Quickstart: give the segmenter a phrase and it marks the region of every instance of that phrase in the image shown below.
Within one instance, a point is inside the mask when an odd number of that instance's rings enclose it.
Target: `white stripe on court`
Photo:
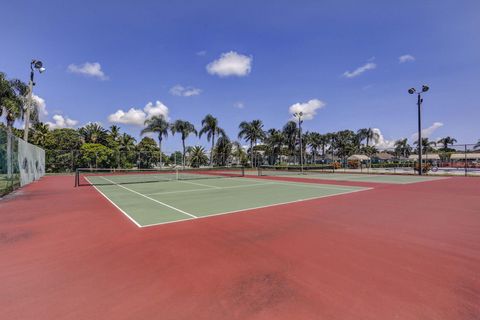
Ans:
[[[115,185],[124,189],[131,192],[146,198],[152,201],[172,209],[179,212],[187,215],[194,218],[198,218],[198,217],[194,215],[177,208],[157,200],[138,192],[134,190],[128,188],[122,185],[118,184],[113,181],[106,178],[102,176],[99,177],[103,179],[104,179]]]
[[[175,181],[183,183],[186,183],[194,185],[203,186],[216,189],[220,189],[220,187],[209,185],[204,184],[200,183],[192,182],[191,181],[179,180],[178,179],[176,180]]]
[[[260,209],[278,206],[295,203],[313,200],[330,197],[359,192],[366,191],[374,188],[361,188],[363,189],[347,191],[334,194],[319,196],[301,199],[278,203],[248,208],[231,211],[212,214],[207,215],[203,216],[198,216],[197,219],[204,219],[222,215],[231,214],[252,210]],[[187,219],[183,220],[170,221],[157,223],[152,224],[142,225],[142,228],[147,227],[156,226],[166,224],[177,223],[191,219]]]
[[[137,221],[130,216],[122,209],[115,203],[110,199],[100,190],[92,183],[91,183],[87,177],[84,177],[98,192],[114,206],[121,212],[138,227],[143,227]]]
[[[274,184],[285,185],[304,187],[311,188],[327,189],[340,190],[344,190],[342,191],[358,188],[362,188],[364,187],[348,186],[343,186],[331,184],[321,184],[305,182],[305,183],[298,182],[284,181],[283,182],[278,180],[270,179],[263,179],[247,178],[256,181],[272,181]],[[228,178],[231,179],[242,179],[243,182],[245,178]]]
[[[211,191],[211,189],[207,189],[203,188],[204,189],[200,189],[180,190],[176,191],[160,192],[156,193],[146,194],[147,196],[156,195],[172,194],[181,193],[195,192],[204,191]],[[250,187],[268,185],[274,184],[273,182],[269,182],[267,183],[260,183],[244,185],[235,186],[221,187],[216,187],[219,189],[233,189],[237,188]]]

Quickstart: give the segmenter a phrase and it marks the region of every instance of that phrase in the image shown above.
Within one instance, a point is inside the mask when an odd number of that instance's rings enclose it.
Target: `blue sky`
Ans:
[[[101,122],[106,128],[116,121],[126,131],[137,137],[142,126],[136,125],[151,114],[168,113],[168,118],[189,120],[198,127],[204,115],[210,113],[216,116],[231,138],[236,138],[238,125],[242,120],[263,119],[266,128],[280,128],[291,118],[290,110],[305,110],[311,119],[304,122],[305,129],[323,133],[342,129],[379,128],[384,140],[379,144],[386,145],[401,137],[411,138],[416,130],[416,98],[407,93],[408,88],[426,83],[432,88],[424,97],[423,127],[433,140],[449,134],[462,143],[475,142],[480,138],[480,115],[480,1],[162,1],[2,1],[2,44],[0,48],[0,70],[27,81],[31,58],[42,59],[48,71],[38,77],[34,93],[43,100],[46,111],[42,119],[58,126],[80,126],[88,122]],[[166,150],[177,149],[180,145],[179,137],[168,137]],[[190,138],[188,144],[208,145],[205,139]]]

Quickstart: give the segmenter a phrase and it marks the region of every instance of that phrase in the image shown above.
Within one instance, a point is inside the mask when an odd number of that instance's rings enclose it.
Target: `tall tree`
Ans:
[[[13,136],[12,130],[14,122],[18,119],[22,118],[23,114],[23,107],[26,93],[28,92],[28,86],[19,80],[7,80],[5,73],[0,73],[0,116],[5,112],[6,123],[7,127],[7,177],[11,177],[12,173],[12,162],[8,160],[12,158],[12,141],[11,137]]]
[[[294,121],[289,121],[283,126],[282,130],[285,142],[287,149],[289,152],[290,156],[293,156],[295,153],[296,144],[298,139],[298,134],[299,130],[296,122]]]
[[[162,167],[163,163],[162,144],[163,138],[168,136],[168,131],[170,127],[169,123],[165,119],[163,116],[153,116],[148,119],[144,123],[146,127],[141,131],[141,135],[148,133],[154,133],[158,134],[159,147],[160,155],[160,167]]]
[[[446,152],[449,150],[448,146],[451,145],[455,144],[457,141],[456,139],[449,136],[442,138],[437,141],[437,143],[442,145],[442,149],[445,153]]]
[[[115,141],[119,141],[120,137],[120,127],[116,125],[111,125],[108,132],[110,137]]]
[[[244,139],[250,143],[251,161],[251,166],[254,167],[254,148],[259,140],[263,140],[265,137],[265,133],[263,130],[263,124],[261,120],[254,120],[250,122],[244,121],[240,123],[239,128],[240,130],[238,136],[239,139]]]
[[[33,132],[32,139],[33,144],[43,147],[45,146],[46,140],[49,133],[49,125],[41,122],[39,122],[34,124],[33,128]]]
[[[215,148],[214,159],[214,161],[217,165],[222,166],[226,166],[228,163],[232,153],[232,144],[230,140],[226,135],[222,135],[222,136],[218,138]]]
[[[396,140],[394,144],[395,148],[395,153],[398,155],[396,156],[401,155],[405,158],[409,157],[410,153],[411,155],[412,147],[408,144],[408,140],[409,139],[406,138],[402,139]]]
[[[422,138],[422,153],[425,153],[434,151],[433,146],[436,146],[436,142],[434,141],[429,141],[429,138],[425,137],[426,138]],[[417,145],[417,153],[418,151],[418,141],[415,141],[414,144]]]
[[[283,132],[274,128],[272,128],[268,130],[267,129],[265,141],[264,142],[266,146],[266,152],[269,157],[268,159],[269,164],[276,164],[279,154],[280,156],[281,151],[284,141],[284,137]]]
[[[172,134],[180,133],[181,135],[182,145],[183,149],[182,158],[182,166],[185,167],[185,158],[186,150],[185,141],[188,137],[189,135],[193,133],[193,134],[197,135],[197,131],[192,123],[182,120],[176,120],[171,126],[171,130]]]
[[[205,150],[203,147],[199,146],[189,147],[189,161],[191,165],[192,166],[190,167],[197,168],[208,163],[208,158],[206,155]]]
[[[322,145],[323,141],[323,137],[320,133],[316,132],[311,132],[308,137],[307,142],[310,147],[312,152],[313,162],[314,164],[316,161],[316,155],[318,150]]]
[[[119,140],[120,162],[119,160],[120,166],[124,167],[130,165],[134,158],[135,142],[137,141],[132,136],[126,133],[124,133],[120,136]]]
[[[210,164],[211,165],[212,165],[213,157],[213,152],[215,145],[215,139],[216,135],[217,137],[221,135],[225,136],[225,131],[221,128],[218,125],[218,119],[211,115],[211,114],[207,114],[201,122],[202,127],[200,131],[199,132],[199,136],[200,138],[203,134],[207,134],[207,141],[211,141]]]
[[[379,139],[379,135],[377,131],[372,129],[373,128],[362,128],[357,131],[357,135],[359,139],[359,142],[366,140],[366,146],[369,146],[370,141],[376,141]]]
[[[96,123],[90,123],[79,129],[79,132],[83,139],[84,143],[103,144],[107,143],[106,142],[107,134],[107,130],[104,129],[100,124]]]

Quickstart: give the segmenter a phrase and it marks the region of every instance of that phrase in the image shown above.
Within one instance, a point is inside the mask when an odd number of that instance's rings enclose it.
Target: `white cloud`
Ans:
[[[359,67],[353,71],[352,72],[348,71],[345,71],[343,74],[344,77],[348,78],[352,78],[356,77],[369,70],[371,70],[375,69],[377,65],[376,64],[372,62],[369,62]]]
[[[33,97],[33,102],[35,105],[38,111],[40,120],[43,121],[48,114],[48,112],[46,107],[46,103],[44,99],[34,94],[33,93],[32,99]]]
[[[204,50],[202,50],[195,53],[197,54],[195,55],[200,56],[205,56],[207,52]]]
[[[66,116],[60,115],[61,114],[56,114],[52,117],[54,122],[46,122],[46,124],[48,124],[50,129],[70,128],[72,128],[78,124],[78,121],[76,120],[71,119]]]
[[[421,130],[422,136],[422,137],[427,138],[431,136],[436,130],[444,126],[445,125],[441,122],[434,122],[432,125],[426,128]],[[411,139],[415,141],[416,140],[418,139],[418,133],[415,133],[411,135]]]
[[[383,135],[380,129],[378,128],[372,128],[372,131],[378,134],[378,138],[373,141],[373,145],[379,149],[383,149],[392,148],[394,147],[395,141],[393,140],[387,140]]]
[[[117,123],[133,125],[142,126],[144,125],[145,120],[153,116],[163,116],[167,120],[169,120],[169,111],[168,107],[161,102],[157,100],[154,105],[152,102],[147,103],[143,109],[137,108],[131,108],[126,112],[120,109],[113,113],[108,116],[108,121],[111,123]]]
[[[100,63],[97,62],[93,63],[87,62],[82,65],[78,65],[72,64],[69,65],[67,70],[72,73],[79,74],[80,74],[91,77],[95,77],[101,80],[107,80],[108,78],[102,70],[101,67]]]
[[[234,76],[238,76],[240,77],[248,75],[251,71],[251,67],[253,58],[250,56],[243,55],[233,51],[231,51],[226,53],[222,53],[220,58],[210,63],[205,67],[208,73],[213,75],[217,75],[221,77]]]
[[[169,92],[173,95],[178,96],[190,97],[191,96],[199,95],[202,91],[201,89],[192,87],[185,87],[181,85],[175,85],[175,86],[171,88]]]
[[[397,59],[399,59],[399,63],[412,62],[416,60],[415,57],[409,54],[406,54],[401,56]]]
[[[294,104],[289,107],[289,112],[292,114],[299,112],[303,112],[303,119],[306,120],[311,120],[316,114],[317,110],[322,108],[326,105],[324,102],[317,99],[312,99],[305,103],[298,103]]]
[[[243,109],[245,106],[243,102],[239,101],[235,103],[234,102],[234,107],[239,109]]]

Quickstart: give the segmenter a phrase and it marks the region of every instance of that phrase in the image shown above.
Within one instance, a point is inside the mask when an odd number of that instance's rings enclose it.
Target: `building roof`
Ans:
[[[370,160],[370,157],[369,157],[365,155],[355,154],[348,157],[348,160],[353,160],[366,161]]]
[[[450,157],[451,160],[464,160],[465,158],[469,160],[476,159],[480,159],[480,153],[452,153]]]
[[[380,152],[382,153],[378,153],[373,156],[373,158],[376,158],[382,160],[389,160],[393,158],[394,158],[394,156],[390,154],[385,152]]]
[[[422,158],[424,159],[431,160],[440,160],[440,158],[438,154],[429,153],[427,154],[422,154]],[[418,159],[418,155],[414,154],[412,155],[410,155],[408,159],[411,160],[416,160]]]

